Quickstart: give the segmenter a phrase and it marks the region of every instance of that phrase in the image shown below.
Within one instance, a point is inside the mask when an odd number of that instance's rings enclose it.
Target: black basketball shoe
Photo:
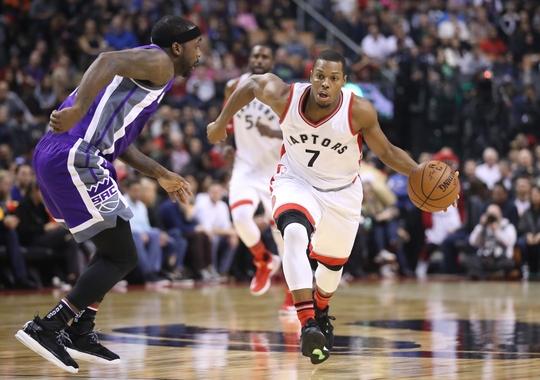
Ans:
[[[319,364],[325,361],[330,355],[329,350],[325,347],[326,341],[325,337],[316,321],[310,318],[302,328],[300,346],[303,355],[309,357],[312,364]]]
[[[66,350],[73,358],[89,362],[103,364],[119,364],[121,360],[119,356],[102,345],[99,340],[97,334],[101,330],[93,330],[94,325],[92,324],[88,331],[80,332],[70,326],[66,327],[67,338],[65,341]]]
[[[326,339],[326,346],[329,350],[333,348],[334,342],[334,334],[333,332],[334,328],[330,321],[331,320],[335,320],[335,317],[328,315],[329,307],[328,305],[324,310],[320,310],[317,306],[314,299],[315,318],[320,328]]]
[[[40,318],[36,316],[33,321],[29,321],[14,335],[18,340],[33,351],[40,355],[58,367],[70,373],[78,373],[79,367],[78,365],[65,349],[63,336],[65,332],[46,329]]]

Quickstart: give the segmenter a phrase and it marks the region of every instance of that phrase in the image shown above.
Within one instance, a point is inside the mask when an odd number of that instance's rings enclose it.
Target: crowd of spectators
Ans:
[[[67,233],[49,220],[32,175],[32,149],[48,127],[48,117],[77,86],[85,70],[100,53],[149,44],[152,25],[165,14],[179,14],[198,24],[204,35],[201,63],[189,78],[178,78],[137,142],[138,148],[168,168],[187,177],[196,193],[189,206],[179,207],[164,198],[155,182],[116,162],[122,189],[136,214],[133,231],[142,260],[127,281],[151,284],[195,280],[222,282],[232,277],[245,281],[254,273],[249,251],[238,240],[225,204],[231,162],[222,156],[222,147],[209,144],[204,127],[220,113],[225,83],[246,71],[250,47],[262,41],[275,50],[275,73],[286,81],[307,81],[314,56],[323,48],[339,49],[347,58],[349,82],[374,84],[394,105],[393,119],[380,121],[390,140],[409,151],[420,162],[433,158],[444,160],[460,171],[462,197],[458,208],[445,213],[426,214],[413,207],[406,194],[406,178],[382,166],[367,150],[361,172],[365,188],[363,220],[344,278],[367,276],[424,276],[430,273],[467,273],[475,279],[496,275],[534,278],[539,273],[540,231],[540,151],[538,127],[540,120],[540,5],[531,0],[380,0],[306,0],[357,44],[358,50],[327,38],[326,30],[289,0],[184,0],[180,1],[160,0],[4,0],[0,8],[0,285],[10,287],[31,287],[74,282],[93,252],[92,244],[76,244]],[[512,225],[516,231],[515,243],[506,239],[501,250],[495,226]],[[482,259],[468,260],[479,252]]]

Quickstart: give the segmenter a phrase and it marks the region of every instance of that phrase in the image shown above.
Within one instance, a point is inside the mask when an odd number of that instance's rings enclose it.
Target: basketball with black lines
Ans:
[[[408,194],[414,205],[422,210],[430,212],[435,212],[443,210],[451,206],[457,198],[459,190],[459,184],[458,177],[448,164],[440,161],[428,161],[419,165],[412,173],[409,177],[407,185]]]

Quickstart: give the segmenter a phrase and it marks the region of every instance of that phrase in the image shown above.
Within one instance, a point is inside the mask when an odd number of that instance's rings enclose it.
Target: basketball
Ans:
[[[443,162],[439,161],[428,161],[419,165],[412,173],[409,177],[407,185],[408,194],[414,205],[424,211],[432,212],[436,212],[449,208],[457,198],[459,190],[459,183],[458,178],[450,166]]]

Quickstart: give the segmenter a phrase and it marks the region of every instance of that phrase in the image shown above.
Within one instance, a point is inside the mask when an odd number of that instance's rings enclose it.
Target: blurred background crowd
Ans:
[[[444,213],[424,213],[414,207],[406,195],[406,177],[387,169],[366,148],[361,173],[365,191],[362,224],[350,259],[345,268],[344,282],[357,277],[424,277],[431,274],[463,275],[473,279],[506,278],[534,279],[540,274],[540,101],[540,3],[530,0],[297,0],[89,0],[3,0],[0,11],[0,287],[28,288],[72,285],[95,250],[91,243],[77,244],[67,231],[50,220],[33,177],[32,162],[33,147],[48,128],[48,117],[77,86],[85,70],[100,53],[149,44],[152,25],[164,15],[175,14],[191,19],[204,33],[201,61],[189,78],[178,78],[137,142],[139,150],[188,179],[195,194],[189,206],[179,206],[164,197],[155,182],[116,162],[120,185],[136,216],[131,222],[141,259],[136,270],[127,277],[127,282],[161,286],[174,282],[250,280],[254,270],[250,252],[240,243],[231,223],[226,200],[232,160],[222,154],[223,146],[208,143],[205,127],[219,115],[226,82],[246,72],[251,46],[265,42],[274,49],[274,73],[287,82],[308,80],[313,58],[322,49],[331,48],[342,52],[347,60],[348,87],[374,102],[382,128],[392,141],[410,152],[420,163],[433,158],[444,161],[460,172],[461,194],[459,206]],[[261,220],[260,227],[272,247],[269,229]],[[322,23],[313,17],[313,11],[322,16]],[[348,39],[337,38],[340,30]]]

